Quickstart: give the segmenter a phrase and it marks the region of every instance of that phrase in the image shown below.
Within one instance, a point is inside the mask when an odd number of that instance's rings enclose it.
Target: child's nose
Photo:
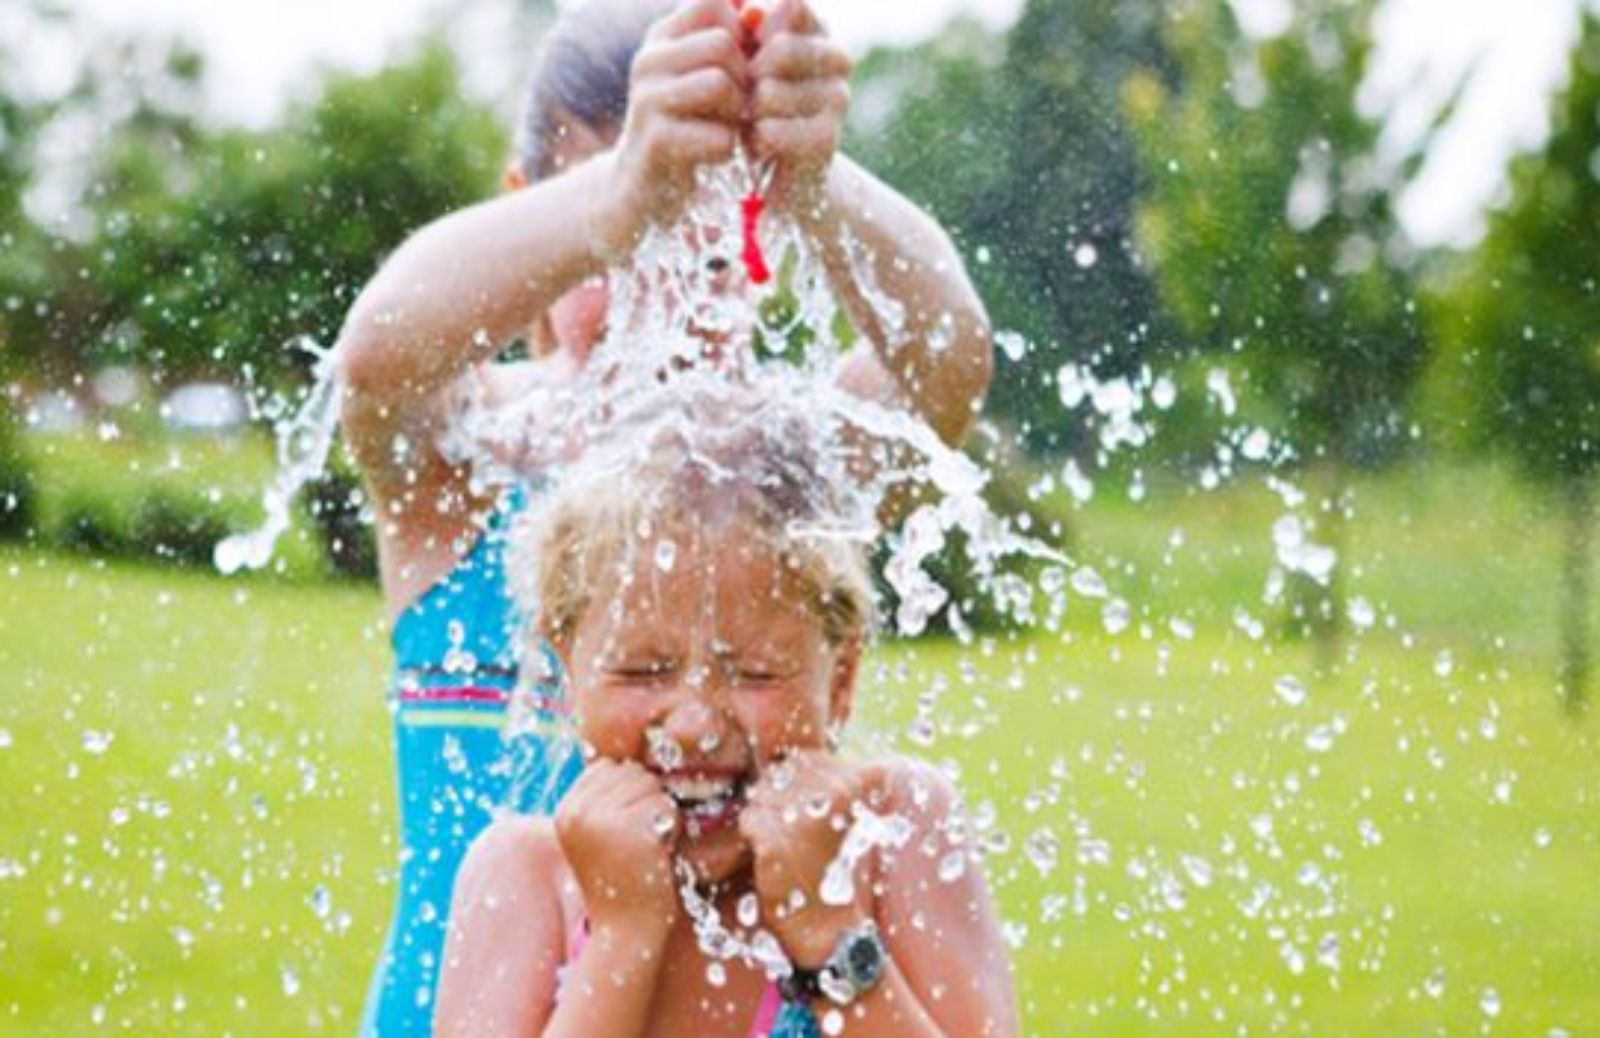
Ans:
[[[719,709],[702,694],[683,697],[667,718],[664,726],[669,737],[686,751],[708,754],[716,752],[724,743],[728,734],[728,720]]]

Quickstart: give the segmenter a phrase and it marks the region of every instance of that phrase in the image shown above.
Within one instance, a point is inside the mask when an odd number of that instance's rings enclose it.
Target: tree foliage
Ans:
[[[1593,245],[1600,228],[1600,18],[1585,13],[1567,85],[1555,109],[1553,130],[1542,152],[1519,159],[1513,167],[1508,203],[1490,218],[1487,236],[1455,283],[1441,294],[1436,311],[1448,352],[1440,366],[1445,396],[1464,403],[1468,425],[1480,446],[1512,457],[1531,478],[1560,494],[1567,513],[1566,557],[1563,565],[1565,658],[1561,683],[1570,703],[1582,701],[1588,672],[1587,602],[1592,582],[1592,530],[1596,481],[1600,476],[1600,260]]]
[[[1142,152],[1152,173],[1151,189],[1140,212],[1141,237],[1157,266],[1163,300],[1203,348],[1238,353],[1256,392],[1273,402],[1302,455],[1346,465],[1394,454],[1407,438],[1406,406],[1424,362],[1425,344],[1413,304],[1411,276],[1394,258],[1400,245],[1392,206],[1398,171],[1384,171],[1373,158],[1379,127],[1358,109],[1357,92],[1365,70],[1371,5],[1324,2],[1297,5],[1294,23],[1278,37],[1257,43],[1244,38],[1226,0],[1194,0],[1176,7],[1167,21],[1166,39],[1182,66],[1182,87],[1174,93],[1150,76],[1130,81],[1125,100],[1141,131]]]
[[[1135,370],[1150,348],[1158,322],[1156,292],[1133,243],[1133,212],[1144,177],[1118,100],[1125,77],[1140,69],[1161,79],[1169,73],[1157,33],[1159,5],[1145,0],[1030,0],[1017,26],[1002,40],[969,23],[957,23],[929,44],[909,51],[875,54],[860,70],[854,146],[874,169],[938,216],[962,243],[998,328],[1020,333],[1031,349],[1003,349],[990,410],[1018,425],[1034,448],[1066,448],[1077,430],[1068,426],[1058,401],[1055,372],[1070,359],[1106,372]]]
[[[300,337],[331,342],[355,294],[385,256],[414,228],[486,195],[504,158],[505,137],[491,114],[464,97],[454,53],[437,40],[420,48],[411,60],[370,76],[337,75],[311,101],[293,108],[280,125],[263,132],[210,129],[191,116],[179,98],[202,83],[198,64],[168,64],[167,73],[180,89],[147,90],[100,150],[87,206],[91,232],[58,250],[81,275],[59,270],[35,347],[41,355],[72,358],[79,367],[132,360],[167,378],[242,373],[269,381],[296,376],[307,358],[290,347]]]

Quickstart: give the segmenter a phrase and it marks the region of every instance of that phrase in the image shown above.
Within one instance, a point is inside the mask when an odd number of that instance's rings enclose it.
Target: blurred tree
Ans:
[[[1066,361],[1085,363],[1103,374],[1135,371],[1151,346],[1158,321],[1156,293],[1132,240],[1134,205],[1144,180],[1119,98],[1125,78],[1136,69],[1163,81],[1170,73],[1159,38],[1158,5],[1152,0],[1030,0],[1014,30],[1001,40],[970,21],[955,22],[933,41],[912,50],[873,53],[858,70],[851,147],[871,167],[937,215],[962,243],[997,327],[1022,334],[1004,341],[989,410],[1017,427],[1035,451],[1070,448],[1078,433],[1060,407],[1056,375]]]
[[[40,280],[40,265],[43,253],[41,237],[27,215],[23,201],[33,180],[37,137],[48,107],[21,95],[13,78],[15,55],[9,41],[0,40],[0,538],[25,535],[32,527],[33,497],[31,471],[22,450],[16,411],[21,355],[18,335],[25,323]]]
[[[1584,704],[1590,667],[1587,615],[1593,577],[1595,497],[1600,470],[1600,263],[1590,235],[1600,232],[1600,18],[1586,12],[1566,88],[1555,107],[1553,131],[1541,153],[1519,159],[1512,168],[1509,202],[1490,218],[1487,237],[1460,274],[1436,298],[1435,315],[1448,350],[1437,368],[1451,398],[1465,403],[1480,447],[1513,456],[1528,476],[1559,494],[1565,516],[1561,688],[1565,703],[1574,710]]]
[[[463,96],[457,62],[451,50],[435,39],[420,46],[412,59],[370,76],[334,75],[310,102],[293,107],[281,124],[264,132],[209,129],[194,115],[187,100],[204,82],[199,57],[178,48],[105,137],[85,204],[91,228],[79,248],[62,247],[81,277],[65,271],[55,281],[40,347],[81,366],[136,361],[162,381],[206,375],[284,385],[303,379],[310,357],[290,347],[300,337],[331,343],[353,297],[384,256],[421,224],[485,196],[493,188],[507,144],[493,115]]]
[[[1369,51],[1371,4],[1319,0],[1295,5],[1291,24],[1278,37],[1254,43],[1243,36],[1227,0],[1191,0],[1170,9],[1165,38],[1182,66],[1182,89],[1173,93],[1153,76],[1136,76],[1127,85],[1125,102],[1137,125],[1152,188],[1139,213],[1140,236],[1152,255],[1165,302],[1203,348],[1234,353],[1254,393],[1269,402],[1301,457],[1321,472],[1325,485],[1321,536],[1342,556],[1350,467],[1383,459],[1402,451],[1410,435],[1405,410],[1425,356],[1408,270],[1396,258],[1404,253],[1393,211],[1393,193],[1405,171],[1382,169],[1374,155],[1379,127],[1358,109],[1357,96]],[[1330,662],[1343,610],[1337,565],[1326,586],[1300,584],[1295,608],[1300,620],[1324,635],[1325,662]]]

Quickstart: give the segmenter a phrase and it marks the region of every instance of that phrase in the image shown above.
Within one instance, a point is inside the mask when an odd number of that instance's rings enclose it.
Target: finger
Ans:
[[[668,39],[687,35],[697,30],[715,27],[721,27],[735,33],[739,30],[738,13],[727,0],[684,0],[676,8],[656,21],[646,39]]]
[[[654,44],[640,51],[634,63],[631,74],[635,83],[654,76],[677,75],[709,67],[723,68],[736,82],[748,82],[749,63],[735,33],[721,27],[712,27]]]
[[[757,52],[751,63],[751,74],[758,79],[764,76],[797,79],[829,76],[847,78],[853,69],[853,63],[844,50],[825,37],[785,33],[774,37]]]
[[[658,169],[683,169],[687,167],[724,162],[732,158],[739,132],[731,124],[706,120],[665,117],[661,120],[652,122],[641,134],[639,142],[649,164]]]
[[[757,81],[751,105],[750,117],[754,120],[800,118],[829,113],[842,117],[849,108],[850,91],[847,81],[841,78],[817,80],[791,80],[768,77]]]
[[[722,68],[704,68],[672,80],[673,88],[665,99],[665,110],[676,116],[711,121],[734,121],[742,116],[745,108],[745,93],[736,81]]]
[[[756,156],[763,159],[788,159],[821,163],[831,158],[837,150],[839,142],[838,120],[831,115],[820,115],[799,119],[772,119],[757,121],[750,136],[751,147]]]

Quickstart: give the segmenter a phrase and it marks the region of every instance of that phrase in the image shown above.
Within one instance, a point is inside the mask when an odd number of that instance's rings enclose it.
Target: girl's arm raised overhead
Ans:
[[[883,402],[908,402],[948,443],[958,443],[972,423],[993,371],[992,345],[987,314],[947,233],[918,207],[837,151],[849,98],[850,60],[826,34],[804,0],[780,0],[760,31],[762,45],[752,61],[751,145],[757,158],[775,162],[774,202],[792,215],[819,249],[831,283],[851,318],[876,349],[853,360],[843,379],[846,389]]]
[[[482,360],[537,322],[566,291],[603,269],[602,258],[626,254],[651,222],[670,226],[688,199],[697,167],[731,158],[745,95],[746,58],[739,43],[737,16],[724,0],[697,0],[680,5],[654,25],[633,63],[629,106],[616,148],[566,173],[452,214],[420,230],[393,255],[359,297],[341,334],[338,352],[348,395],[345,408],[346,434],[370,478],[382,489],[386,476],[398,476],[403,486],[415,481],[415,458],[396,466],[396,436],[415,442],[417,432],[431,432],[437,417],[430,413],[438,392],[475,361]]]

